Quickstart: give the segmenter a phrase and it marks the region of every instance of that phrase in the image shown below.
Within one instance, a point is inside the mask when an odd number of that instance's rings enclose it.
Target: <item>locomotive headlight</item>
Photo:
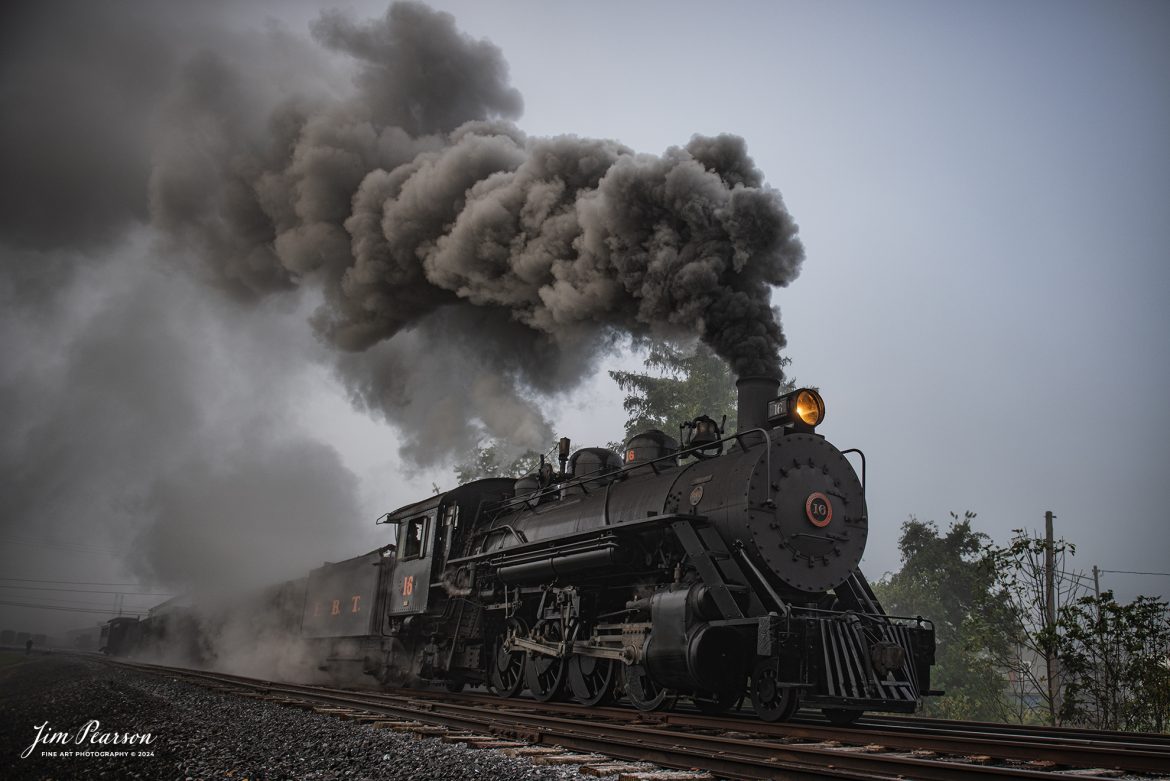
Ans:
[[[768,415],[769,423],[773,426],[790,426],[798,430],[810,431],[822,422],[825,416],[825,407],[823,399],[817,391],[805,387],[769,402]]]
[[[797,395],[794,407],[795,416],[807,425],[814,426],[818,425],[824,417],[824,403],[820,396],[811,390],[800,390]]]

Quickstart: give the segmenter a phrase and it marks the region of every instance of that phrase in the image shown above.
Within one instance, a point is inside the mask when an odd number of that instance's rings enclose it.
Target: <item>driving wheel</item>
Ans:
[[[501,697],[515,697],[524,686],[525,653],[521,651],[509,651],[504,646],[506,638],[510,635],[523,636],[527,634],[527,628],[520,619],[509,619],[504,631],[498,634],[493,642],[488,662],[489,666],[487,679],[489,691]]]
[[[757,714],[763,721],[778,722],[789,720],[799,707],[799,690],[794,687],[781,685],[778,673],[778,666],[776,660],[769,659],[757,663],[752,673],[751,699]]]
[[[567,664],[564,658],[531,652],[527,654],[525,665],[525,680],[530,691],[537,700],[544,701],[553,700],[561,693],[565,678]],[[559,644],[563,638],[559,620],[549,620],[538,625],[534,636],[546,642]]]
[[[601,705],[612,699],[613,688],[615,680],[615,662],[612,660],[580,655],[575,655],[568,661],[568,685],[574,699],[580,703],[589,706]]]

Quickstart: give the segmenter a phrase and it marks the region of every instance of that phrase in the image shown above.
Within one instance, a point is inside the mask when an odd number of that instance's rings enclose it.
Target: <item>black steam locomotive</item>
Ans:
[[[686,426],[686,444],[655,430],[628,441],[623,456],[601,447],[569,452],[568,440],[561,440],[558,471],[549,463],[527,478],[479,480],[401,508],[378,520],[394,529],[394,545],[316,570],[308,576],[300,630],[336,674],[357,668],[390,686],[443,682],[452,690],[481,683],[504,698],[528,691],[539,700],[567,697],[592,706],[622,695],[640,710],[662,709],[686,695],[704,712],[725,710],[749,694],[758,716],[771,722],[788,718],[801,704],[820,708],[834,723],[850,723],[866,710],[913,712],[929,690],[935,631],[928,620],[887,617],[858,568],[869,528],[864,486],[845,454],[814,431],[825,415],[820,394],[807,389],[777,397],[777,380],[745,377],[741,381],[737,433],[725,437],[717,423],[704,415]]]

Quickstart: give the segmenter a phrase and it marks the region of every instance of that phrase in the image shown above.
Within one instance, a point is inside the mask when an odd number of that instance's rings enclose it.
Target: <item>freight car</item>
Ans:
[[[141,629],[139,620],[135,617],[127,617],[123,616],[112,619],[102,626],[99,638],[99,652],[111,656],[126,656],[136,649],[139,643]]]
[[[131,643],[123,645],[121,655],[131,654],[145,661],[199,668],[228,669],[238,673],[301,680],[311,679],[319,661],[312,655],[320,650],[305,645],[300,636],[307,578],[302,577],[254,591],[227,590],[194,598],[190,595],[175,597],[152,608],[145,619],[114,619],[134,623]]]
[[[526,690],[539,700],[569,697],[590,706],[622,695],[640,710],[669,708],[683,695],[704,711],[720,712],[749,695],[759,717],[771,721],[787,719],[801,704],[821,709],[834,723],[850,723],[866,710],[913,712],[929,690],[935,631],[928,620],[887,616],[858,567],[866,543],[869,522],[864,487],[864,455],[839,450],[815,431],[826,413],[820,394],[810,388],[778,396],[778,380],[759,377],[740,379],[737,430],[728,437],[711,417],[702,416],[680,428],[685,444],[657,430],[630,438],[622,455],[600,447],[570,452],[568,439],[560,441],[559,470],[548,464],[526,478],[478,480],[400,508],[379,520],[391,530],[385,548],[316,570],[308,576],[300,632],[314,647],[322,667],[340,677],[357,672],[392,686],[442,683],[453,690],[480,684],[507,698]],[[860,458],[860,478],[847,455]]]

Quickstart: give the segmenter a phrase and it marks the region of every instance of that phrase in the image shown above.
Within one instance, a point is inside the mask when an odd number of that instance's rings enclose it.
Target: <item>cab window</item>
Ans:
[[[405,559],[420,558],[426,554],[425,546],[429,516],[421,516],[410,520],[403,526],[402,539],[400,547],[401,558]]]

